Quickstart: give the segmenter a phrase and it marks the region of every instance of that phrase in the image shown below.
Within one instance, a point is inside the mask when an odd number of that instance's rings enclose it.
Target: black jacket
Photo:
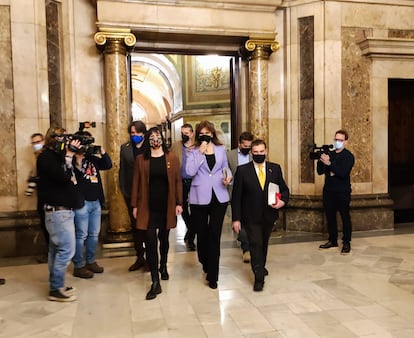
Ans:
[[[37,172],[39,177],[38,190],[39,199],[44,203],[54,206],[63,206],[69,208],[77,209],[83,207],[84,203],[84,200],[77,187],[71,179],[74,172],[65,165],[64,153],[59,153],[51,149],[46,149],[38,156],[37,163]]]
[[[82,163],[84,173],[76,167],[74,163],[76,177],[77,179],[77,185],[85,200],[90,201],[94,201],[99,199],[102,208],[105,202],[104,194],[100,172],[102,170],[107,170],[112,168],[112,161],[109,155],[106,153],[100,157],[94,156],[89,156],[84,159]],[[86,171],[97,171],[94,173],[90,173]],[[91,162],[93,165],[92,167],[90,164]],[[94,184],[94,180],[97,180]],[[92,179],[90,178],[92,175]]]
[[[289,199],[289,190],[283,178],[281,167],[277,163],[266,162],[266,174],[265,189],[262,190],[257,176],[253,161],[237,167],[234,179],[231,205],[232,207],[232,221],[238,220],[245,224],[263,223],[273,224],[278,217],[278,210],[273,208],[268,205],[268,187],[270,182],[274,183],[279,185],[282,200],[287,204]]]

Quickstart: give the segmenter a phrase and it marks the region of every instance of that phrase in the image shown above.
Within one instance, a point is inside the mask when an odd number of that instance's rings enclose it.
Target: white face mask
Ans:
[[[37,143],[33,145],[34,152],[40,151],[42,149],[43,145],[39,143]]]
[[[339,150],[339,149],[343,148],[344,144],[344,142],[340,141],[335,141],[335,149]]]

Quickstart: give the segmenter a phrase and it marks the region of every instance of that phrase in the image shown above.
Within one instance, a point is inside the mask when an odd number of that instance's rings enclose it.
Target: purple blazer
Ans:
[[[228,168],[227,154],[224,145],[217,146],[213,144],[216,162],[212,170],[210,170],[206,160],[206,156],[200,153],[199,148],[196,148],[190,151],[187,151],[187,160],[185,169],[187,174],[192,177],[192,181],[190,191],[188,197],[188,201],[190,204],[203,205],[208,205],[212,198],[212,192],[213,190],[219,202],[224,203],[229,201],[229,194],[227,189],[223,182],[223,168],[227,168],[228,172],[232,173]]]

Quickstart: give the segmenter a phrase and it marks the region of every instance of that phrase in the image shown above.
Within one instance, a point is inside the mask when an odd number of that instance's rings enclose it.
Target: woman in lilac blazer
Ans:
[[[229,200],[229,195],[226,187],[232,180],[231,172],[228,167],[226,151],[225,146],[221,144],[217,137],[214,125],[208,121],[202,121],[198,126],[196,130],[196,141],[195,148],[187,152],[186,173],[192,177],[192,182],[188,198],[191,212],[192,222],[197,233],[197,249],[199,262],[202,264],[203,270],[207,275],[206,279],[210,288],[216,289],[217,285],[219,270],[220,244],[223,221]]]

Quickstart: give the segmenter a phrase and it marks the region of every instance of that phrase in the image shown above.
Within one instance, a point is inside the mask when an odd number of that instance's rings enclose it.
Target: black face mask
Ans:
[[[240,148],[240,152],[244,155],[250,154],[249,153],[251,149],[252,148]]]
[[[211,141],[212,137],[209,135],[201,135],[198,137],[198,141],[201,143],[205,141],[205,142],[209,143]]]
[[[188,135],[182,134],[181,133],[182,142],[185,143],[188,141],[189,141],[190,137]]]
[[[252,157],[253,161],[260,164],[261,162],[262,164],[265,160],[265,155],[263,154],[253,154]]]

